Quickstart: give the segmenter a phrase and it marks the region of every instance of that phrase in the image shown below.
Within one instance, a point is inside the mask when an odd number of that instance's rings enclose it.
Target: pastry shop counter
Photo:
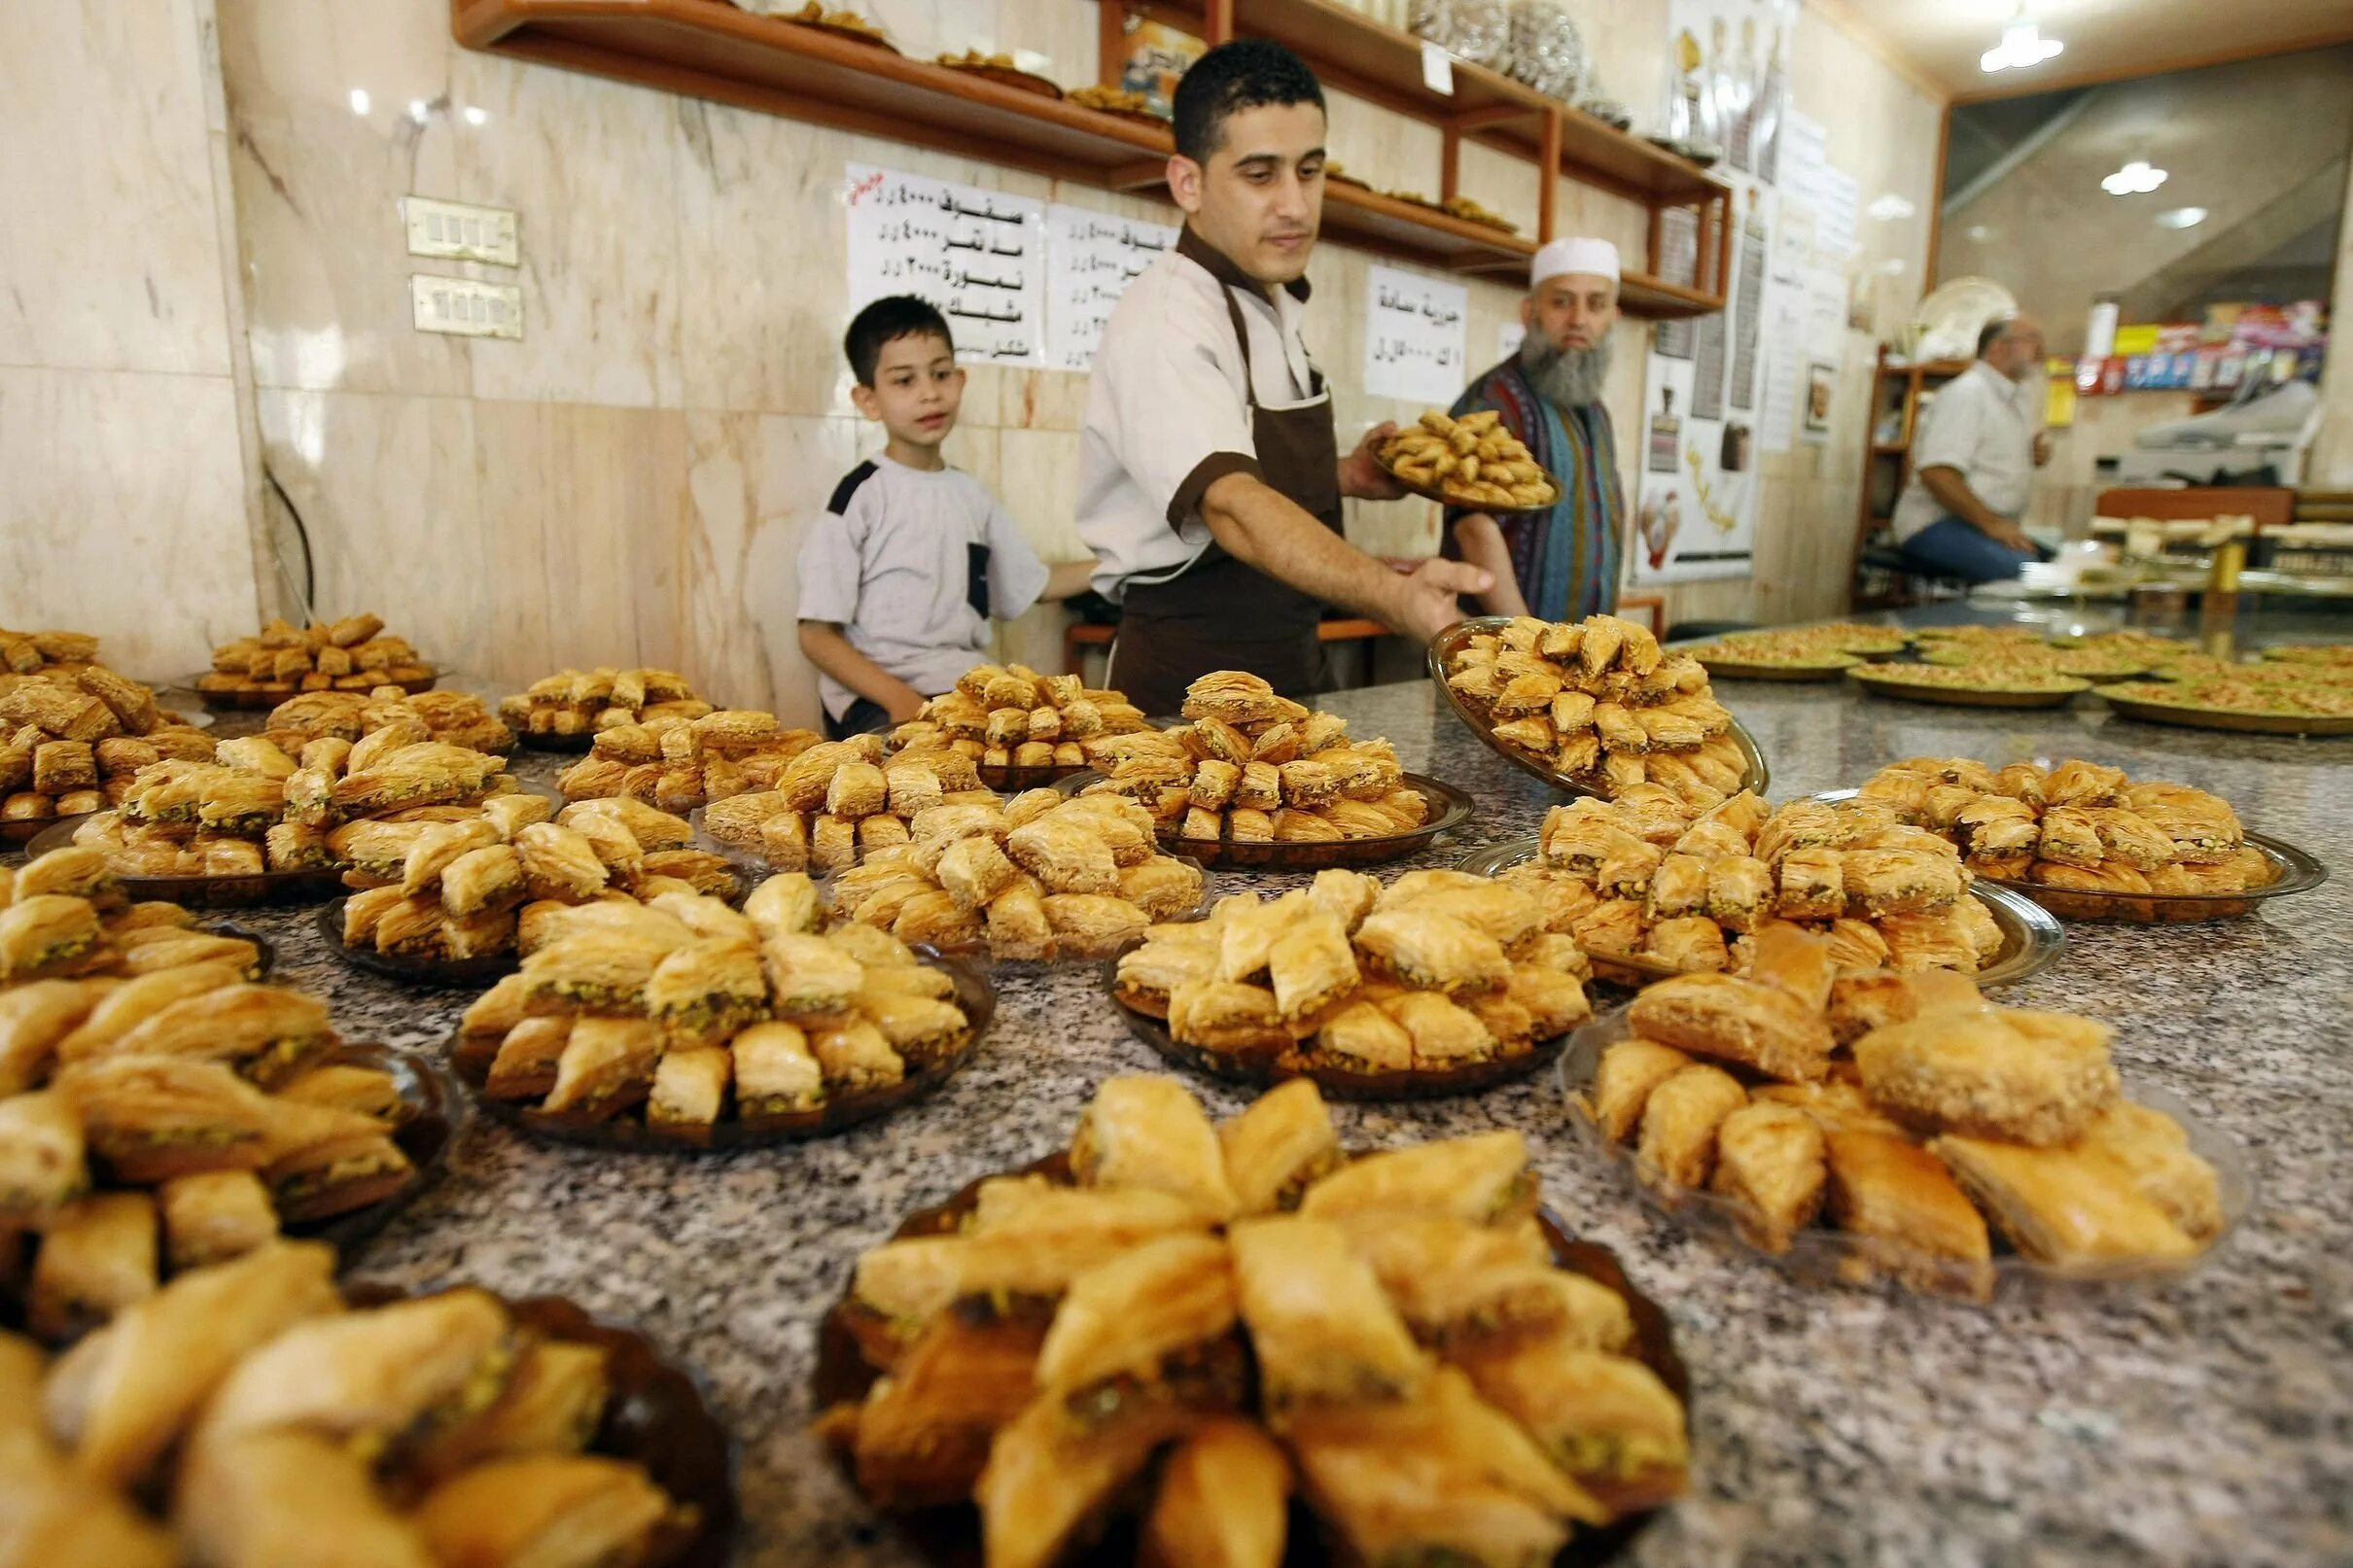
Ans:
[[[1332,1105],[1344,1140],[1358,1147],[1516,1127],[1527,1133],[1552,1208],[1569,1230],[1616,1248],[1636,1284],[1667,1307],[1693,1381],[1694,1491],[1635,1542],[1631,1560],[1653,1564],[2001,1561],[2289,1563],[2353,1559],[2353,1361],[2342,1307],[2353,1288],[2353,745],[2172,730],[2090,713],[1990,712],[1878,702],[1844,688],[1725,680],[1717,689],[1771,759],[1774,800],[1858,784],[1885,763],[1913,755],[2083,757],[2222,793],[2250,826],[2298,843],[2337,869],[2328,886],[2233,923],[2172,928],[2070,923],[2065,957],[2004,999],[2092,1012],[2115,1023],[2125,1073],[2173,1092],[2250,1151],[2257,1200],[2223,1257],[2160,1293],[1982,1307],[1900,1296],[1808,1292],[1754,1258],[1664,1224],[1613,1169],[1581,1153],[1552,1074],[1453,1101]],[[918,1560],[860,1506],[805,1430],[815,1330],[860,1251],[886,1239],[902,1214],[1054,1148],[1103,1077],[1168,1067],[1131,1035],[1103,992],[1099,965],[1000,968],[997,1019],[976,1058],[940,1093],[883,1121],[818,1142],[720,1155],[627,1154],[537,1142],[477,1113],[464,1123],[439,1180],[363,1255],[359,1275],[415,1289],[460,1275],[514,1296],[557,1292],[645,1332],[703,1372],[741,1446],[746,1565],[888,1565]],[[1474,817],[1435,849],[1378,873],[1453,864],[1472,848],[1534,831],[1553,794],[1469,735],[1434,687],[1422,682],[1350,691],[1324,701],[1358,732],[1392,739],[1402,762],[1471,793]],[[278,981],[328,995],[345,1036],[439,1054],[470,993],[406,988],[337,962],[301,908],[238,913],[278,944]],[[1199,1078],[1190,1085],[1216,1117],[1240,1109],[1246,1092]],[[514,772],[544,783],[570,759],[522,752]],[[1286,888],[1304,877],[1233,872],[1224,888]]]

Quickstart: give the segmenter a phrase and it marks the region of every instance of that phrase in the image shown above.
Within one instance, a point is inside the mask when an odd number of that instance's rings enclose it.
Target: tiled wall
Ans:
[[[52,39],[10,39],[66,89],[36,124],[165,189],[201,191],[199,146],[222,153],[232,196],[209,254],[192,226],[187,266],[92,244],[103,321],[137,322],[148,277],[214,300],[210,336],[185,330],[187,365],[106,365],[106,332],[71,366],[87,416],[39,380],[58,368],[26,348],[49,426],[0,419],[0,460],[23,448],[38,482],[8,484],[10,512],[169,518],[176,554],[238,567],[248,484],[281,486],[309,528],[323,611],[373,608],[447,665],[513,683],[563,662],[639,658],[682,666],[720,697],[814,717],[814,683],[792,641],[796,543],[836,476],[880,442],[851,410],[837,342],[844,317],[840,170],[854,159],[1166,220],[1171,209],[949,157],[469,52],[451,43],[444,0],[147,0],[119,8],[86,0],[84,13],[143,15],[120,48],[91,20],[63,54]],[[1916,294],[1933,176],[1936,108],[1873,57],[1809,12],[1798,49],[1798,102],[1831,125],[1831,155],[1873,194],[1895,190],[1918,215],[1865,234],[1870,263],[1890,265],[1887,327]],[[1849,334],[1844,422],[1830,447],[1769,458],[1757,580],[1676,590],[1677,613],[1765,618],[1834,610],[1844,600],[1870,340]],[[975,367],[951,457],[997,489],[1049,559],[1078,553],[1071,517],[1083,376]],[[1094,0],[874,0],[870,8],[911,54],[969,47],[1038,51],[1066,85],[1094,78]],[[514,207],[523,215],[520,273],[403,256],[398,200],[410,192]],[[405,278],[412,269],[515,279],[523,287],[529,335],[519,344],[427,336],[408,326]],[[1429,129],[1335,95],[1332,148],[1377,186],[1438,190],[1438,139]],[[1666,0],[1583,7],[1603,80],[1630,102],[1658,95]],[[1343,389],[1359,382],[1364,255],[1329,246],[1317,255],[1309,339]],[[250,570],[213,587],[178,566],[136,599],[171,594],[172,662],[252,619]],[[151,117],[169,96],[133,66],[174,35],[191,60],[180,120],[142,139],[89,100],[120,87]],[[1353,509],[1352,537],[1385,554],[1434,548],[1431,508],[1412,503]],[[1466,192],[1533,226],[1526,165],[1474,151],[1465,160]],[[1563,183],[1563,226],[1607,234],[1639,256],[1640,209]],[[1060,611],[1045,608],[1005,629],[1006,651],[1041,664],[1059,660]],[[1639,414],[1643,329],[1628,324],[1608,394],[1628,429]],[[57,619],[109,628],[46,552],[32,580]],[[1489,359],[1517,292],[1472,284],[1472,357]],[[170,375],[167,421],[90,377],[125,370]],[[218,4],[220,129],[203,129],[202,17]],[[1343,392],[1343,436],[1416,408]],[[10,278],[50,268],[60,241],[12,234]],[[89,461],[60,464],[44,430],[71,430]],[[62,179],[55,167],[16,160],[0,181]],[[0,313],[0,365],[32,335]],[[260,450],[239,462],[241,406]],[[11,93],[0,124],[27,117]]]
[[[210,50],[210,0],[0,5],[0,210],[10,215],[0,226],[0,626],[62,626],[99,633],[107,658],[139,676],[171,677],[203,667],[210,641],[252,624],[257,603],[238,363],[243,345],[225,270],[226,134]]]

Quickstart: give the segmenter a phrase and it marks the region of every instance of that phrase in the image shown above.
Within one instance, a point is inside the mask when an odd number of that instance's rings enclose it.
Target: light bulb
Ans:
[[[2023,69],[2040,63],[2060,53],[2064,45],[2059,41],[2043,39],[2033,22],[2018,22],[2005,27],[2000,43],[1981,55],[1981,67],[1984,72],[1996,73],[2006,69]]]
[[[2150,192],[2160,188],[2169,177],[2169,171],[2152,166],[2147,160],[2135,158],[2101,180],[2102,189],[2112,195],[2122,195]]]

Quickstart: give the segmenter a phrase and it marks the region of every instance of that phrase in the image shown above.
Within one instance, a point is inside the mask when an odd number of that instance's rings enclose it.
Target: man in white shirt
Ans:
[[[1178,244],[1132,282],[1113,312],[1095,361],[1081,442],[1076,526],[1099,562],[1093,586],[1124,608],[1108,680],[1148,713],[1176,713],[1188,682],[1212,669],[1248,669],[1294,697],[1319,687],[1323,663],[1317,629],[1325,603],[1345,608],[1424,641],[1457,618],[1457,594],[1486,592],[1493,580],[1485,570],[1434,558],[1404,574],[1348,544],[1342,533],[1341,498],[1392,499],[1404,494],[1377,464],[1372,449],[1393,427],[1377,427],[1343,460],[1337,448],[1329,390],[1298,330],[1323,196],[1325,114],[1317,81],[1290,52],[1263,40],[1239,40],[1209,51],[1176,87],[1169,187],[1187,219]]]
[[[1913,474],[1898,502],[1890,526],[1901,551],[1922,571],[1977,583],[2017,577],[2023,564],[2048,557],[2018,524],[2028,501],[2032,470],[2049,459],[2048,436],[2039,430],[2044,340],[2038,325],[2022,315],[1988,323],[1980,335],[1977,363],[1943,388],[1920,415],[1912,449]]]

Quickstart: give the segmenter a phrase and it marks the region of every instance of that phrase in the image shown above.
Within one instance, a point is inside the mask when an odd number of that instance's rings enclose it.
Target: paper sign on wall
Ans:
[[[1451,404],[1466,386],[1467,287],[1376,264],[1370,267],[1366,302],[1364,382],[1367,393],[1445,406]]]
[[[1117,217],[1055,202],[1046,211],[1048,295],[1044,363],[1051,369],[1089,371],[1110,314],[1130,282],[1176,243],[1178,229],[1158,224]]]
[[[1046,268],[1045,204],[1038,200],[852,163],[847,168],[849,304],[853,311],[885,295],[910,294],[926,299],[947,315],[961,361],[1035,366],[1045,364]]]

